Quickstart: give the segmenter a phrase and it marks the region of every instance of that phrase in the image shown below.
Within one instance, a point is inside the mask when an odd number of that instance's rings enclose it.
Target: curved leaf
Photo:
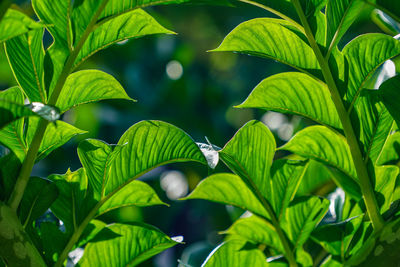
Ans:
[[[244,239],[253,243],[256,245],[260,244],[264,244],[280,252],[284,252],[280,239],[273,226],[263,219],[254,215],[253,216],[238,219],[230,228],[223,232],[225,234],[239,236]]]
[[[354,39],[344,47],[343,52],[345,59],[348,63],[349,67],[348,73],[349,73],[347,88],[345,99],[350,103],[354,104],[364,86],[364,84],[379,66],[387,60],[395,56],[400,54],[400,42],[388,35],[376,33],[370,33],[368,34],[361,35]]]
[[[201,266],[204,267],[235,267],[250,266],[265,267],[269,265],[263,252],[256,247],[245,243],[247,241],[239,240],[231,240],[223,243],[213,250],[206,260]]]
[[[319,123],[331,126],[339,129],[342,128],[338,114],[332,100],[328,89],[326,85],[316,80],[305,74],[292,72],[294,73],[282,73],[268,77],[255,87],[250,95],[242,104],[237,107],[242,108],[257,108],[298,115],[311,119]]]
[[[389,210],[390,206],[395,199],[393,199],[396,183],[397,177],[399,173],[399,168],[396,166],[387,166],[375,166],[375,190],[377,197],[377,201],[380,207],[381,214]]]
[[[378,93],[383,103],[389,112],[396,122],[397,125],[400,125],[400,109],[399,105],[400,97],[399,91],[400,93],[400,75],[398,75],[384,82],[380,87],[378,91]]]
[[[365,3],[361,0],[329,0],[326,7],[327,26],[327,45],[329,45],[331,49],[339,42],[341,38],[346,32],[351,25],[356,19],[363,8]]]
[[[16,37],[6,42],[5,47],[10,66],[17,81],[20,86],[24,91],[32,103],[33,102],[38,102],[47,103],[47,98],[44,83],[44,50],[42,40],[43,34],[44,32],[42,28],[38,30],[31,31],[27,34]]]
[[[106,195],[128,182],[138,177],[148,171],[156,167],[167,163],[193,161],[208,165],[206,160],[196,143],[182,130],[170,124],[159,121],[143,121],[134,125],[125,132],[118,142],[119,145],[124,145],[121,150],[115,158],[111,166],[107,183],[105,189],[105,195]]]
[[[273,59],[289,65],[297,69],[319,75],[320,67],[314,54],[310,46],[307,44],[294,32],[285,27],[288,23],[282,20],[266,18],[257,18],[245,22],[236,27],[232,32],[227,35],[221,45],[217,48],[210,51],[215,52],[229,51],[238,52]]]
[[[287,150],[304,157],[313,159],[325,163],[342,171],[349,176],[356,180],[357,178],[349,147],[344,137],[323,126],[310,126],[299,132],[287,143],[278,149]]]
[[[98,216],[111,210],[127,206],[133,206],[142,207],[156,205],[167,205],[166,203],[162,202],[154,190],[147,184],[143,182],[135,180],[131,182],[118,191],[107,199],[101,207],[100,207],[96,216]]]
[[[182,200],[193,199],[203,199],[220,203],[236,206],[243,209],[248,210],[253,213],[266,218],[270,217],[260,202],[254,194],[240,177],[236,175],[227,173],[221,173],[212,175],[200,182],[191,194]]]
[[[69,76],[66,81],[57,102],[56,107],[59,107],[61,114],[73,107],[83,104],[108,99],[124,99],[131,100],[119,82],[112,76],[104,72],[97,70],[84,70],[73,73]]]
[[[95,53],[111,45],[124,40],[135,38],[139,38],[147,35],[160,34],[173,34],[173,32],[168,30],[162,26],[152,17],[142,10],[138,9],[119,16],[107,21],[99,26],[91,33],[89,35],[75,61],[75,67]]]
[[[272,134],[264,124],[258,121],[253,120],[245,124],[225,146],[220,152],[220,156],[226,165],[242,178],[247,183],[254,183],[252,190],[257,189],[265,197],[269,197],[269,191],[268,180],[270,177],[270,170],[276,147],[275,140]]]
[[[43,25],[34,21],[23,13],[9,7],[4,16],[0,22],[0,43],[8,40],[14,37],[24,34],[33,29],[43,28]]]
[[[395,164],[399,161],[400,157],[400,132],[398,131],[390,134],[384,146],[379,158],[377,162],[378,165],[391,164]]]
[[[305,243],[318,223],[320,222],[328,210],[329,206],[329,201],[326,199],[320,199],[322,198],[311,196],[313,197],[303,197],[296,199],[292,202],[287,210],[286,210],[281,222],[281,226],[294,246],[295,248],[300,247]]]
[[[98,233],[95,238],[91,240],[85,248],[84,254],[77,266],[135,266],[147,259],[165,250],[178,244],[180,244],[157,229],[149,225],[129,224],[123,224],[117,223],[109,226]],[[111,231],[116,237],[110,239],[110,234],[107,230]]]

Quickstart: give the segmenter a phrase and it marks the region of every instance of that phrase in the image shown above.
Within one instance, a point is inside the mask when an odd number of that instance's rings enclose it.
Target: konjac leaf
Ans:
[[[220,152],[220,156],[226,165],[242,178],[247,183],[255,184],[252,189],[253,190],[257,188],[264,197],[269,196],[269,190],[268,181],[270,177],[270,170],[276,147],[275,139],[269,129],[261,122],[253,120],[245,124],[225,146]]]
[[[283,150],[287,150],[306,158],[310,158],[329,165],[338,169],[357,181],[357,177],[348,144],[343,136],[323,126],[310,126],[299,132],[287,143],[279,149]]]
[[[282,228],[286,233],[295,248],[300,247],[305,243],[318,223],[320,222],[328,210],[329,206],[329,201],[326,199],[322,199],[318,197],[313,196],[311,197],[302,197],[298,198],[293,201],[285,212],[281,222],[280,223]]]
[[[268,199],[273,208],[278,219],[279,220],[284,213],[290,202],[294,197],[302,179],[307,168],[305,162],[290,161],[285,159],[274,161],[271,170],[271,177],[270,184],[271,190]]]
[[[270,217],[260,201],[248,187],[246,183],[237,175],[226,173],[221,173],[212,175],[200,182],[192,193],[188,196],[184,198],[184,200],[191,199],[202,199],[234,206],[247,210],[262,217],[266,218]]]
[[[349,75],[348,79],[347,90],[345,97],[346,101],[350,104],[354,104],[358,97],[359,97],[365,83],[378,67],[387,60],[395,56],[400,54],[400,42],[388,35],[377,33],[368,33],[360,36],[354,39],[344,47],[343,54],[349,66],[348,75]]]
[[[9,8],[4,16],[0,22],[0,43],[8,40],[14,37],[24,34],[33,29],[43,28],[43,25],[34,21],[23,13],[14,9]]]
[[[7,147],[22,161],[28,149],[24,139],[23,133],[24,125],[24,119],[20,118],[11,122],[2,128],[0,130],[0,141],[3,145]],[[0,99],[4,99],[14,103],[22,105],[24,102],[24,97],[22,92],[19,87],[13,87],[6,90],[0,92]],[[8,111],[0,108],[1,112],[0,118],[8,121],[13,118],[12,113],[8,115],[12,115],[8,118],[10,119],[5,118]],[[18,118],[16,115],[14,118]]]
[[[266,257],[263,252],[253,245],[249,244],[246,244],[246,241],[240,240],[231,240],[223,243],[213,250],[206,260],[201,266],[204,267],[231,267],[254,266],[262,267],[271,266],[266,262]]]
[[[284,252],[281,242],[277,233],[274,227],[264,219],[261,218],[255,215],[251,215],[250,217],[242,218],[238,219],[230,228],[222,233],[235,236],[239,236],[244,239],[255,244],[256,245],[260,244],[264,244],[280,252]]]
[[[56,107],[60,108],[60,113],[63,113],[71,108],[83,104],[108,99],[123,99],[132,100],[126,93],[124,89],[116,79],[107,73],[97,70],[82,70],[69,75],[66,81],[57,102]]]
[[[343,36],[362,10],[365,3],[361,0],[329,0],[326,7],[327,26],[327,45],[329,45],[331,49],[339,42],[342,36]]]
[[[53,183],[48,180],[37,177],[31,177],[28,182],[28,184],[23,196],[18,212],[19,213],[19,217],[23,225],[25,226],[27,225],[40,216],[48,209],[58,196],[58,189]]]
[[[141,181],[135,180],[126,185],[121,189],[107,199],[101,207],[99,208],[97,216],[98,216],[111,210],[127,206],[134,206],[141,207],[157,205],[167,205],[166,203],[162,202],[154,190],[147,184]]]
[[[144,11],[140,9],[137,9],[111,19],[101,24],[91,33],[89,35],[75,61],[75,67],[92,55],[100,50],[118,42],[129,39],[142,37],[147,35],[160,34],[173,34],[173,32],[168,30],[162,26],[153,18]]]
[[[120,139],[117,145],[124,145],[121,150],[115,158],[109,172],[109,177],[105,189],[105,195],[109,194],[119,187],[140,176],[150,170],[161,165],[174,162],[184,162],[189,161],[198,162],[207,165],[206,160],[196,143],[182,130],[170,124],[159,121],[143,121],[134,125],[126,131]]]
[[[11,68],[17,81],[28,97],[31,102],[39,102],[46,103],[47,99],[44,81],[44,50],[42,41],[43,35],[43,29],[39,29],[11,39],[4,44]]]
[[[384,82],[380,87],[378,91],[380,98],[392,117],[393,117],[396,122],[397,125],[400,125],[400,108],[398,103],[400,103],[400,75],[398,75]]]
[[[282,73],[268,77],[255,87],[250,95],[242,104],[237,107],[242,108],[258,108],[266,110],[271,110],[279,112],[299,115],[313,120],[321,124],[328,125],[339,129],[342,127],[337,113],[328,89],[326,85],[318,81],[303,73],[289,72],[291,73]]]
[[[262,57],[271,58],[293,67],[302,71],[309,72],[315,75],[319,75],[319,65],[315,56],[310,46],[300,37],[294,32],[285,27],[289,23],[281,20],[266,18],[257,18],[245,22],[236,27],[232,32],[227,35],[221,45],[211,52],[221,52],[225,51],[238,52]]]
[[[180,244],[157,229],[149,225],[129,224],[125,224],[115,223],[105,228],[97,234],[95,238],[91,240],[85,248],[84,254],[77,266],[135,266],[147,259],[165,250],[178,244]],[[116,237],[109,239],[110,233],[105,230],[112,231]]]

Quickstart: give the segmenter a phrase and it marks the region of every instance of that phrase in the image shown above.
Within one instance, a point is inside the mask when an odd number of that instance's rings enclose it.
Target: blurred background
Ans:
[[[142,120],[152,119],[161,120],[174,124],[188,133],[197,142],[206,143],[205,136],[215,145],[222,147],[244,123],[252,119],[262,120],[274,132],[279,146],[291,138],[294,133],[312,122],[296,117],[276,113],[232,108],[241,103],[261,80],[278,72],[291,71],[289,67],[271,60],[230,53],[207,53],[206,51],[217,47],[226,35],[240,23],[253,18],[271,16],[268,12],[248,5],[239,5],[235,8],[223,7],[185,6],[162,6],[145,10],[156,18],[162,25],[178,33],[178,35],[160,35],[122,42],[96,54],[81,69],[100,69],[112,75],[123,85],[129,96],[139,101],[135,103],[127,101],[107,101],[82,106],[66,113],[62,119],[90,133],[74,139],[35,166],[34,175],[45,177],[54,173],[63,174],[70,168],[74,171],[81,166],[76,153],[77,143],[84,138],[94,138],[103,140],[109,143],[117,143],[120,136],[132,125]],[[183,236],[185,244],[174,247],[144,263],[140,266],[177,266],[180,259],[182,266],[199,266],[208,254],[224,237],[217,233],[224,230],[244,211],[231,207],[204,201],[176,201],[186,195],[204,178],[211,173],[227,171],[220,163],[214,171],[204,166],[186,163],[169,165],[155,169],[141,178],[153,186],[163,200],[170,204],[170,207],[128,208],[117,210],[103,217],[104,221],[112,221],[113,216],[125,221],[143,221],[154,225],[171,236]],[[0,91],[16,84],[4,53],[4,48],[0,50]],[[371,10],[367,10],[353,28],[366,32],[380,32],[379,28],[369,21]],[[19,5],[29,14],[34,15],[29,1],[19,1]],[[359,33],[351,31],[342,41],[342,46]],[[310,177],[310,179],[321,179],[321,186],[329,177],[322,170],[320,177]],[[303,188],[303,192],[315,191],[317,188]],[[332,191],[335,186],[330,185],[324,192]]]

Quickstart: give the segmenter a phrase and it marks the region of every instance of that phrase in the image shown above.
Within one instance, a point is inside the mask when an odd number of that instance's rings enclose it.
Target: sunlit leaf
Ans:
[[[378,91],[378,93],[382,101],[387,109],[398,125],[400,125],[400,108],[398,102],[399,104],[400,98],[400,75],[398,75],[384,82],[380,87]],[[399,40],[398,43],[400,44]]]
[[[38,102],[47,103],[47,97],[44,82],[44,50],[42,41],[43,35],[43,29],[38,29],[12,39],[6,42],[5,45],[6,52],[10,63],[11,68],[17,81],[28,97],[31,102]]]
[[[217,52],[227,51],[236,52],[274,59],[297,69],[315,74],[318,74],[320,68],[316,58],[310,46],[294,32],[284,26],[289,23],[281,20],[266,18],[259,18],[244,22],[235,28],[232,32],[227,35],[221,45],[212,51]]]
[[[377,197],[378,204],[380,207],[381,214],[382,214],[389,209],[391,204],[393,200],[394,192],[396,184],[396,180],[399,173],[399,168],[396,166],[375,166],[375,190]]]
[[[26,33],[30,30],[34,29],[43,28],[43,25],[34,21],[27,16],[21,12],[11,8],[9,8],[6,12],[5,16],[1,19],[0,24],[0,43],[8,40],[12,38]]]
[[[357,181],[357,178],[349,147],[344,137],[341,135],[323,126],[310,126],[299,132],[287,143],[279,149],[287,150],[304,157],[313,159],[337,168]]]
[[[202,199],[234,206],[250,211],[265,218],[270,218],[264,207],[247,185],[239,176],[227,173],[218,173],[210,176],[198,184],[194,191],[188,196],[184,198],[184,200],[191,199]]]
[[[77,266],[135,266],[147,259],[179,243],[173,240],[157,229],[151,226],[142,224],[124,224],[116,223],[105,228],[97,234],[95,238],[91,240],[85,248],[84,254]],[[110,234],[106,230],[111,230],[116,237],[110,238]]]
[[[386,142],[378,160],[378,165],[391,164],[396,164],[396,163],[400,158],[400,132],[398,131],[397,131],[390,134]]]
[[[124,99],[131,100],[123,88],[117,80],[107,73],[97,70],[84,70],[73,73],[69,76],[66,81],[57,102],[56,107],[59,107],[61,114],[74,107],[87,103],[108,99]]]
[[[217,248],[213,250],[206,260],[202,265],[202,267],[231,267],[254,266],[265,267],[270,265],[266,262],[266,258],[262,251],[253,245],[249,244],[246,244],[246,241],[240,240],[231,240],[221,244]]]
[[[338,128],[342,127],[337,113],[328,89],[326,85],[316,80],[305,74],[292,72],[294,73],[282,73],[268,77],[255,87],[255,88],[246,100],[242,104],[237,107],[242,108],[257,108],[285,113],[300,115],[313,120],[319,123]]]

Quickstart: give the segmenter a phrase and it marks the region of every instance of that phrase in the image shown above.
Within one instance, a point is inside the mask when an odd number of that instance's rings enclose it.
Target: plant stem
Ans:
[[[372,184],[366,167],[363,161],[362,153],[349,116],[347,112],[337,87],[328,63],[328,58],[325,59],[313,35],[305,15],[300,4],[299,0],[292,0],[305,30],[306,35],[311,47],[312,48],[321,68],[323,75],[331,94],[331,97],[334,103],[343,127],[344,133],[351,152],[352,157],[363,196],[367,211],[371,220],[373,226],[376,231],[379,231],[384,225],[384,221],[380,213]]]

